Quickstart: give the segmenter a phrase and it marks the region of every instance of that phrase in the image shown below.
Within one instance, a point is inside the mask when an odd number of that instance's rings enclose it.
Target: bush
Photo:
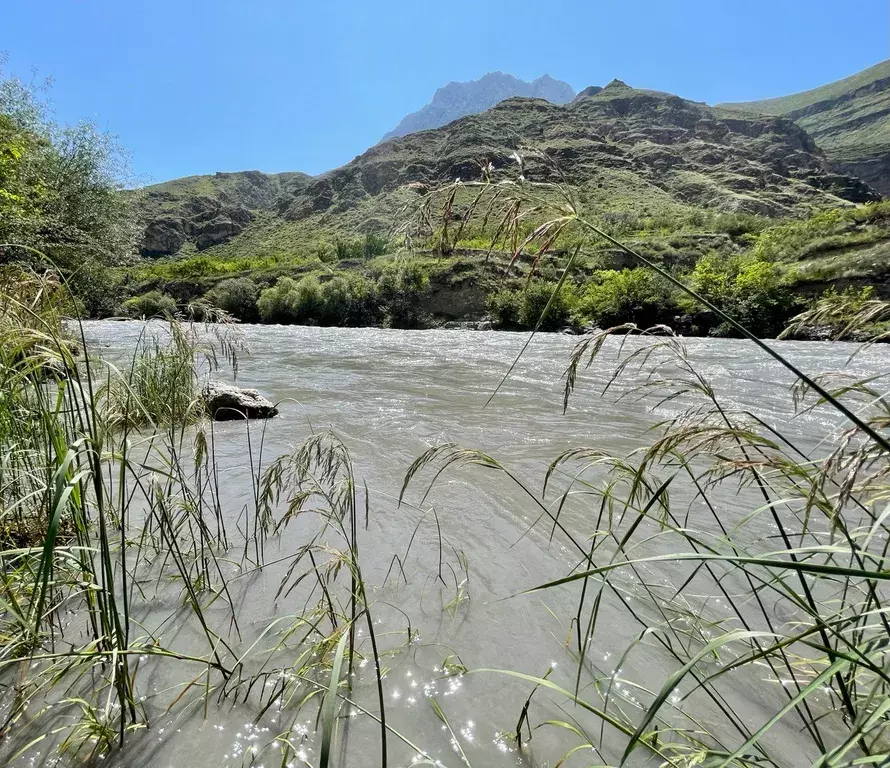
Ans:
[[[257,304],[259,288],[251,278],[230,278],[220,282],[206,294],[206,299],[213,305],[244,322],[254,322],[259,316]]]
[[[370,280],[358,274],[349,274],[342,276],[337,276],[321,285],[321,293],[323,304],[323,312],[319,320],[322,325],[330,325],[356,327],[373,325],[379,322],[381,314],[375,284]]]
[[[761,336],[773,336],[779,333],[787,321],[800,307],[800,300],[792,295],[788,287],[784,271],[779,265],[752,255],[735,256],[730,258],[710,254],[699,261],[690,277],[690,287],[723,310],[752,332]],[[719,335],[733,335],[732,328],[722,324],[714,331]],[[686,301],[691,308],[700,309],[695,303]]]
[[[362,248],[364,258],[368,260],[376,256],[385,254],[388,249],[388,239],[378,234],[369,233],[365,237]]]
[[[264,290],[261,295],[258,304],[259,315],[264,322],[311,324],[330,326],[358,326],[371,325],[380,321],[381,316],[375,283],[360,275],[346,274],[321,283],[316,276],[309,275],[297,281],[289,277],[281,277],[274,287]]]
[[[337,252],[335,248],[325,241],[317,242],[312,249],[312,253],[320,262],[328,264],[336,262],[337,258]]]
[[[521,328],[519,320],[522,294],[520,290],[502,289],[487,296],[487,309],[495,326],[508,330]]]
[[[369,232],[364,238],[349,240],[337,239],[335,242],[332,260],[369,260],[377,256],[385,254],[388,250],[389,242],[386,237]]]
[[[126,300],[123,305],[124,313],[132,317],[146,318],[172,315],[176,310],[176,302],[174,298],[156,289],[145,294]]]
[[[384,322],[389,328],[414,328],[420,324],[420,302],[426,295],[429,284],[428,276],[418,264],[402,263],[388,266],[381,274],[377,282],[377,293],[385,313]]]
[[[734,238],[738,238],[744,235],[755,235],[763,231],[769,225],[770,220],[764,217],[744,212],[725,212],[716,214],[712,225],[715,232],[725,233]]]
[[[308,276],[297,281],[289,277],[281,277],[274,287],[264,290],[260,296],[258,307],[260,316],[264,322],[295,323],[300,324],[317,323],[323,309],[323,303],[320,284],[315,276]]]
[[[632,322],[643,328],[662,323],[670,323],[678,307],[670,284],[650,269],[640,267],[632,269],[600,271],[588,285],[579,303],[578,312],[581,319],[607,327]]]
[[[118,270],[110,269],[96,261],[87,261],[81,268],[68,275],[67,282],[76,302],[78,314],[83,317],[98,318],[110,317],[119,313],[126,293],[123,280]]]
[[[557,296],[553,295],[558,282],[538,280],[520,289],[503,289],[488,296],[487,306],[495,325],[505,329],[534,329],[540,323],[540,330],[548,331],[555,330],[570,324],[578,301],[574,286],[568,283],[564,283]],[[544,314],[551,297],[554,298],[548,311]]]

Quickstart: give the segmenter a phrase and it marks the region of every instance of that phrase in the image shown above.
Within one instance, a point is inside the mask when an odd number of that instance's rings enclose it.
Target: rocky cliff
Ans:
[[[312,178],[302,173],[263,174],[257,170],[232,173],[217,173],[212,176],[200,176],[188,177],[148,187],[137,192],[137,205],[144,228],[139,251],[144,258],[176,254],[188,243],[199,251],[227,242],[244,230],[254,217],[254,211],[270,208],[280,196],[296,194]]]

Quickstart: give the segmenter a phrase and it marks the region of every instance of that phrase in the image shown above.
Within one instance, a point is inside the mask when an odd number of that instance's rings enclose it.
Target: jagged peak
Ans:
[[[568,83],[556,79],[546,73],[529,82],[504,72],[496,71],[487,73],[478,79],[464,82],[453,81],[436,90],[430,103],[418,111],[406,116],[395,129],[384,136],[382,141],[415,132],[443,126],[461,117],[482,112],[511,97],[542,98],[551,103],[563,105],[570,102],[575,96],[574,90]]]

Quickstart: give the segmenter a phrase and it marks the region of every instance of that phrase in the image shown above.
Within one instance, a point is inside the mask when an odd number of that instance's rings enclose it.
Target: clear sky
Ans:
[[[51,94],[57,118],[67,122],[89,117],[118,136],[131,153],[134,171],[144,181],[160,181],[185,175],[247,169],[319,173],[347,162],[373,144],[406,114],[428,103],[436,87],[498,69],[528,80],[547,72],[579,89],[619,78],[634,86],[663,90],[710,103],[771,97],[808,89],[848,75],[890,57],[890,2],[886,0],[511,0],[377,0],[0,0],[0,50],[8,54],[7,71],[29,79],[32,68],[56,81]]]

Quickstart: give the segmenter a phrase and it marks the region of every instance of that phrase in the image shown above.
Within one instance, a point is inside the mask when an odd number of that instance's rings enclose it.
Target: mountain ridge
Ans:
[[[429,103],[420,109],[405,116],[396,127],[382,137],[381,143],[418,131],[439,128],[459,118],[485,111],[504,99],[517,96],[541,98],[556,104],[566,104],[576,96],[574,90],[569,84],[545,74],[531,81],[525,81],[503,72],[497,71],[488,73],[476,80],[459,82],[453,81],[437,89]]]
[[[564,170],[566,181],[600,209],[620,211],[650,208],[677,210],[697,207],[784,217],[876,198],[876,194],[858,180],[832,171],[808,133],[787,118],[711,107],[670,94],[633,88],[615,80],[602,90],[591,90],[565,106],[540,99],[513,97],[482,113],[466,116],[439,128],[413,133],[376,145],[346,165],[311,178],[299,173],[281,178],[250,172],[178,180],[146,189],[146,235],[141,253],[151,256],[174,255],[187,244],[199,250],[223,247],[227,252],[282,253],[328,238],[387,231],[418,189],[478,176],[480,159],[493,164],[496,180],[515,176],[514,152],[528,146],[547,153]]]
[[[853,75],[825,85],[795,94],[757,101],[721,104],[721,108],[765,114],[781,115],[794,121],[806,130],[825,153],[831,165],[836,171],[857,176],[885,195],[890,195],[890,58]]]

